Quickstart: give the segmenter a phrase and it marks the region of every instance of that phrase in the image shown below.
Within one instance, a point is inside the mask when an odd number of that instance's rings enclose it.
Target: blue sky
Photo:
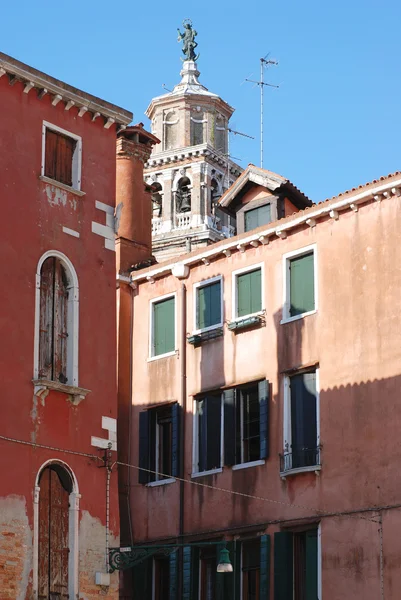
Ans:
[[[274,0],[242,2],[181,2],[122,0],[118,2],[73,0],[63,3],[46,0],[20,0],[2,5],[1,51],[71,84],[134,112],[134,121],[148,123],[144,113],[152,97],[163,93],[162,83],[171,88],[179,81],[180,53],[176,29],[189,16],[198,32],[200,81],[212,91],[219,94],[236,109],[231,121],[232,128],[256,137],[254,141],[233,135],[230,150],[244,168],[250,162],[259,165],[259,89],[243,81],[246,77],[259,78],[259,59],[269,52],[280,64],[266,72],[266,80],[281,86],[278,90],[267,88],[265,92],[264,166],[287,177],[316,202],[401,168],[401,47],[400,43],[401,3],[397,0],[338,0],[334,3],[314,0]]]

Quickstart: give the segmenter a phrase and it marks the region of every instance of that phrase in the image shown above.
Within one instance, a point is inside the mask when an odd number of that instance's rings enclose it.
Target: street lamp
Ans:
[[[220,573],[229,573],[233,572],[233,567],[230,561],[229,552],[226,547],[223,547],[220,552],[219,561],[217,567],[217,572]]]

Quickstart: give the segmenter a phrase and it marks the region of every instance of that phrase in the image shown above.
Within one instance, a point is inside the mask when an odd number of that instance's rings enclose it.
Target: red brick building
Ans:
[[[107,547],[119,543],[118,493],[116,469],[108,470],[102,460],[105,452],[95,447],[111,445],[110,462],[116,461],[116,419],[117,415],[114,204],[116,180],[116,133],[131,122],[131,113],[46,75],[0,53],[0,192],[3,226],[0,248],[3,289],[0,302],[0,367],[2,386],[0,441],[0,584],[1,600],[60,598],[118,598],[118,577],[107,573]]]

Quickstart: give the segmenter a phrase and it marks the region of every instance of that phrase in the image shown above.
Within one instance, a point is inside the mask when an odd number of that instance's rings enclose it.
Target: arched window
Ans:
[[[213,212],[213,208],[216,206],[218,200],[221,196],[219,185],[216,179],[212,179],[211,182],[211,204],[212,210]]]
[[[40,380],[51,381],[72,386],[78,386],[78,283],[75,271],[69,260],[62,254],[56,251],[50,251],[43,256],[39,262],[36,277],[35,351],[34,356],[34,380]]]
[[[35,490],[34,519],[34,595],[39,600],[46,600],[53,598],[64,600],[77,597],[78,591],[78,540],[77,536],[78,526],[78,503],[79,499],[78,488],[75,478],[69,467],[60,461],[48,461],[40,470],[37,476]]]
[[[162,217],[162,187],[160,183],[156,182],[151,185],[152,213],[154,217]]]
[[[191,145],[203,144],[205,140],[205,134],[206,120],[203,112],[200,111],[195,114],[195,116],[191,116]]]
[[[223,117],[218,116],[215,123],[215,149],[223,153],[227,153],[226,140],[226,130],[225,123]]]
[[[171,111],[165,116],[164,123],[164,149],[167,150],[172,149],[177,147],[177,142],[178,120],[175,115],[175,113]]]
[[[178,181],[176,195],[176,213],[189,212],[191,209],[191,193],[190,189],[191,183],[188,177],[184,176]]]

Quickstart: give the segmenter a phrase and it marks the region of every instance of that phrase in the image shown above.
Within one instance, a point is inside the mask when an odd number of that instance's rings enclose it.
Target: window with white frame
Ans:
[[[233,310],[234,318],[238,319],[261,312],[263,308],[262,274],[263,270],[261,265],[233,272],[233,297],[234,303]]]
[[[34,380],[40,380],[51,381],[72,386],[78,386],[78,280],[74,269],[67,257],[56,251],[49,251],[40,259],[36,276],[36,301],[35,334]]]
[[[316,262],[316,246],[311,246],[302,250],[287,254],[283,257],[284,263],[284,298],[283,319],[287,320],[304,316],[314,312],[317,308],[317,290],[316,279],[317,275]]]
[[[150,336],[150,356],[153,357],[161,356],[175,352],[175,296],[168,296],[151,301],[151,321],[150,325],[151,329]]]
[[[223,308],[222,301],[222,278],[219,276],[206,281],[198,283],[194,285],[195,306],[195,331],[208,330],[217,327],[221,327],[223,323],[222,312]]]
[[[219,391],[200,397],[195,400],[194,421],[194,459],[193,472],[197,473],[210,471],[221,468],[222,442],[222,393]]]
[[[284,472],[292,469],[314,467],[320,465],[319,405],[318,396],[318,369],[314,368],[306,371],[299,372],[285,378],[284,421],[284,453],[282,457],[281,471]]]
[[[82,145],[81,137],[71,133],[44,121],[42,135],[42,175],[70,187],[80,190],[81,182],[81,167]]]

